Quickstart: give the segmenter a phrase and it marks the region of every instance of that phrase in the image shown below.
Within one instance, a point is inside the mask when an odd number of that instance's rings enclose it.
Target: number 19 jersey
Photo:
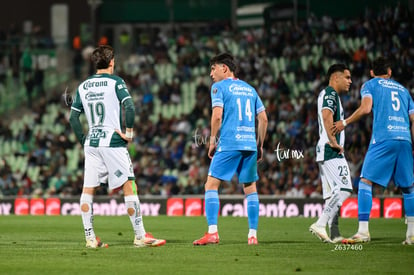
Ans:
[[[222,123],[220,131],[220,136],[217,148],[217,151],[229,151],[234,150],[257,151],[256,134],[255,125],[256,115],[265,110],[265,108],[255,89],[250,85],[243,81],[235,78],[226,78],[224,80],[214,83],[211,88],[212,108],[217,107],[223,107],[223,112]]]
[[[89,129],[84,146],[101,147],[124,147],[126,143],[114,130],[121,130],[121,119],[122,121],[121,105],[126,99],[131,98],[124,81],[118,76],[106,74],[95,74],[90,77],[80,84],[77,90],[76,96],[71,108],[72,110],[85,113],[88,123]]]

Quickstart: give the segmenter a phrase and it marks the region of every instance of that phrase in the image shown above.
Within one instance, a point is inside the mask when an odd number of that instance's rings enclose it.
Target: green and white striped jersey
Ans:
[[[340,155],[336,150],[334,150],[327,144],[329,141],[327,133],[327,129],[325,129],[323,122],[322,110],[327,109],[331,111],[333,115],[333,122],[335,122],[344,119],[344,114],[340,99],[336,91],[332,87],[328,86],[320,92],[318,97],[317,108],[318,113],[319,135],[319,140],[316,147],[316,161],[323,161],[335,158],[344,158],[343,154]],[[336,135],[336,139],[339,145],[344,146],[345,138],[345,131],[341,131],[340,133]]]
[[[126,85],[123,79],[117,76],[108,74],[95,74],[88,78],[78,86],[75,99],[72,104],[71,109],[80,113],[84,112],[88,123],[89,129],[84,146],[101,147],[117,147],[126,146],[126,142],[113,130],[121,130],[122,114],[122,104],[126,99],[131,98]]]

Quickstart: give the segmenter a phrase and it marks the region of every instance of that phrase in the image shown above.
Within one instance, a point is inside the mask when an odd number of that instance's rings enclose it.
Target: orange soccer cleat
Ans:
[[[208,234],[210,233],[205,233],[205,235],[201,238],[193,242],[193,245],[201,245],[214,244],[218,244],[219,242],[219,237],[218,232],[215,232],[215,233]]]
[[[256,237],[252,236],[253,237],[248,238],[248,245],[258,245],[258,241]]]

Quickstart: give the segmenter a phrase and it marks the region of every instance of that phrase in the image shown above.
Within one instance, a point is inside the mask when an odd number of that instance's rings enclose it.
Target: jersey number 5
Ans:
[[[249,121],[252,121],[252,113],[250,103],[250,99],[247,99],[245,103],[245,109],[244,107],[245,114],[248,118]],[[239,114],[239,121],[242,121],[243,119],[242,110],[242,106],[241,99],[239,98],[237,98],[237,102]]]
[[[394,110],[395,111],[399,111],[400,107],[400,101],[398,97],[398,92],[396,91],[392,91],[391,94],[392,106]]]

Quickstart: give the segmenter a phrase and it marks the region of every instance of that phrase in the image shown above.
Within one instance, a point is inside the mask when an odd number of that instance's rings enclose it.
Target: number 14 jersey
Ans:
[[[220,134],[217,151],[227,151],[236,150],[255,151],[257,150],[255,125],[256,115],[265,110],[264,106],[256,91],[252,86],[241,80],[236,78],[227,78],[223,80],[215,83],[211,87],[212,108],[217,107],[223,108],[222,124],[220,130]]]

